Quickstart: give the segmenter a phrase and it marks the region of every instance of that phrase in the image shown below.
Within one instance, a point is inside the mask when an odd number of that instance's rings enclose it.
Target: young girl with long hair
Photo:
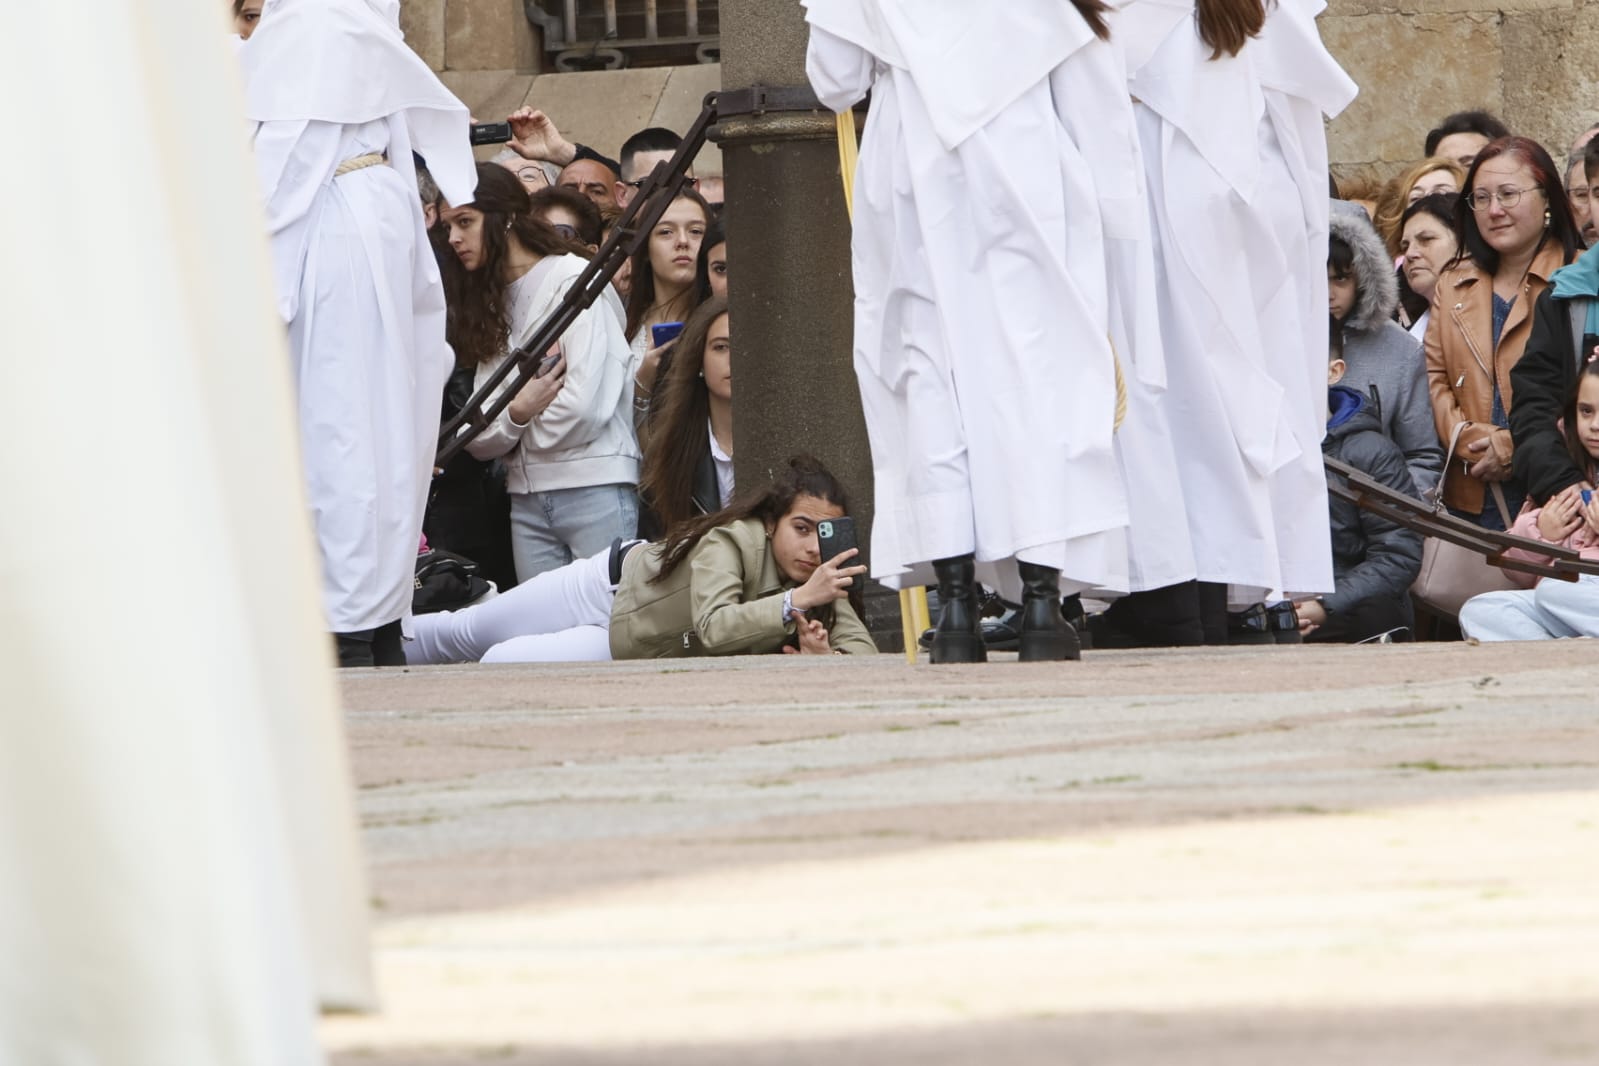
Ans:
[[[736,499],[730,506],[678,525],[661,543],[623,542],[464,610],[420,616],[406,655],[410,663],[588,661],[760,653],[871,654],[876,650],[850,598],[866,568],[853,563],[854,548],[825,561],[819,556],[818,524],[845,515],[848,503],[841,484],[813,457],[797,456],[771,486]]]
[[[478,459],[504,457],[511,500],[512,544],[519,582],[591,555],[618,538],[632,538],[636,532],[639,452],[631,420],[632,390],[630,355],[614,314],[603,305],[582,311],[560,339],[551,371],[529,382],[496,421],[467,446]],[[531,215],[529,195],[513,174],[493,164],[479,164],[477,191],[473,203],[449,206],[441,213],[460,269],[447,271],[451,341],[459,360],[476,364],[478,385],[539,327],[587,265],[583,249]]]
[[[707,203],[692,187],[682,186],[659,221],[631,259],[625,332],[633,353],[636,396],[642,402],[650,398],[666,345],[655,346],[650,327],[660,324],[682,322],[709,293],[708,284],[700,277],[697,262],[703,239],[713,214]]]
[[[642,502],[641,533],[646,536],[673,528],[699,514],[711,513],[727,505],[733,492],[732,381],[728,307],[725,298],[711,297],[691,315],[676,343],[657,392],[661,405],[650,421],[640,482]]]
[[[1523,510],[1511,530],[1516,535],[1576,550],[1586,559],[1599,559],[1599,494],[1592,490],[1599,464],[1599,355],[1589,353],[1576,378],[1562,412],[1562,429],[1568,453],[1587,480],[1558,492],[1541,508],[1530,505]],[[1487,641],[1599,636],[1599,577],[1584,574],[1575,582],[1541,578],[1533,588],[1485,593],[1467,601],[1458,617],[1465,636]]]

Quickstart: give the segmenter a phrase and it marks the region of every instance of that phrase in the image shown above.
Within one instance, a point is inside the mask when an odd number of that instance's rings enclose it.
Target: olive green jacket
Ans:
[[[793,586],[782,578],[761,520],[751,518],[718,527],[707,533],[665,582],[650,584],[660,570],[663,549],[658,543],[634,549],[626,556],[611,615],[610,646],[614,660],[778,652],[793,636],[796,626],[782,621],[782,593]],[[829,633],[833,649],[851,654],[874,654],[877,648],[847,599],[834,602]]]

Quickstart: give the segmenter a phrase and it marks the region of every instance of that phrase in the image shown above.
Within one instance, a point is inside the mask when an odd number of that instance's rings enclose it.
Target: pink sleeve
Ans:
[[[1538,518],[1542,508],[1535,507],[1529,498],[1509,531],[1512,535],[1543,543],[1544,539],[1538,529]],[[1506,551],[1506,557],[1531,562],[1545,563],[1551,560],[1551,556],[1525,549],[1513,548]],[[1505,575],[1523,587],[1531,588],[1541,579],[1534,575],[1514,570],[1504,570]]]

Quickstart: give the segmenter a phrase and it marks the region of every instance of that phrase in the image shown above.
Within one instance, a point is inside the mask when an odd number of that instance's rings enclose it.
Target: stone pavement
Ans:
[[[1293,647],[1092,654],[1081,664],[909,667],[897,656],[370,671],[344,676],[349,732],[370,861],[383,1015],[327,1019],[322,1032],[336,1064],[355,1064],[1220,1063],[1521,1064],[1599,1062],[1599,744],[1592,641],[1490,646]]]

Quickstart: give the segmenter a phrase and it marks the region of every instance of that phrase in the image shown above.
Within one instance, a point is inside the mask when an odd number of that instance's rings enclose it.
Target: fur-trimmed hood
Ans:
[[[1365,217],[1333,212],[1330,217],[1330,235],[1338,237],[1347,243],[1352,253],[1352,268],[1356,283],[1356,302],[1343,323],[1346,328],[1366,333],[1380,327],[1383,323],[1392,319],[1398,304],[1398,284],[1396,271],[1380,236]]]

